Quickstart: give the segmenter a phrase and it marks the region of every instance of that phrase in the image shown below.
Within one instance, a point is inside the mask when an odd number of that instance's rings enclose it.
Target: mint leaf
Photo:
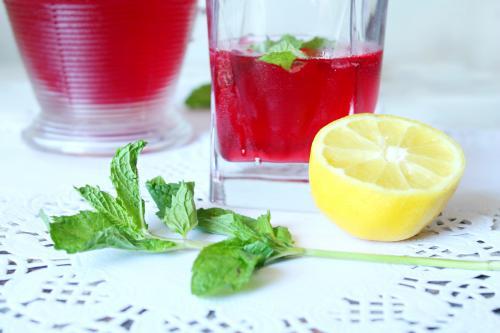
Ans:
[[[245,239],[254,238],[258,236],[254,230],[248,225],[252,225],[256,220],[252,218],[238,214],[232,211],[219,208],[213,208],[205,209],[201,208],[197,210],[198,224],[199,228],[206,232],[210,233],[223,235]]]
[[[287,51],[283,52],[274,52],[260,57],[259,60],[268,63],[280,66],[281,67],[286,70],[290,70],[294,62],[297,58],[297,57],[294,53]]]
[[[255,51],[264,52],[265,54],[260,57],[259,60],[272,64],[278,65],[286,70],[290,70],[294,62],[297,58],[306,59],[309,57],[301,50],[317,50],[328,47],[333,47],[335,42],[322,37],[315,37],[307,41],[302,40],[288,34],[282,36],[279,41],[273,41],[269,39],[262,43],[250,45],[250,48]]]
[[[295,36],[289,34],[285,34],[278,40],[273,40],[266,36],[266,40],[262,42],[258,43],[250,44],[249,49],[254,51],[261,52],[267,52],[274,46],[280,43],[280,42],[285,41],[297,49],[300,49],[302,42],[299,38],[298,40]]]
[[[335,42],[322,37],[316,37],[304,42],[301,46],[301,48],[305,49],[309,49],[316,50],[328,47],[333,47],[335,44]]]
[[[293,246],[293,240],[287,228],[279,226],[273,228],[270,221],[271,217],[269,212],[260,216],[256,219],[238,214],[232,211],[219,208],[212,208],[208,209],[198,209],[198,218],[199,228],[208,232],[230,236],[230,239],[210,246],[202,250],[193,267],[192,292],[197,295],[210,295],[230,291],[239,290],[250,281],[251,276],[255,269],[289,254]]]
[[[200,296],[207,296],[226,292],[239,290],[249,282],[253,273],[257,267],[261,266],[269,254],[266,247],[251,246],[252,243],[246,242],[237,238],[233,238],[205,247],[200,253],[194,263],[192,270],[191,290],[193,294]],[[246,245],[252,248],[245,249]]]
[[[303,41],[290,34],[286,34],[282,36],[279,41],[272,43],[268,49],[269,50],[277,45],[280,45],[280,43],[285,42],[289,44],[294,48],[296,49],[300,49],[302,47]]]
[[[197,214],[194,199],[194,182],[181,182],[177,192],[171,197],[171,207],[167,208],[163,220],[168,227],[175,232],[180,234],[185,238],[188,232],[194,228],[197,224]]]
[[[143,233],[138,233],[134,230],[125,226],[116,223],[106,214],[97,212],[85,211],[79,213],[71,216],[63,216],[53,217],[49,227],[50,234],[56,249],[60,250],[64,250],[69,253],[74,253],[105,248],[113,248],[131,250],[141,250],[155,252],[163,252],[177,247],[176,243],[166,240],[155,238]]]
[[[162,219],[165,215],[166,210],[171,207],[172,203],[172,196],[178,191],[180,187],[180,183],[166,183],[162,177],[159,176],[146,182],[146,187],[151,196],[156,204],[159,210],[156,214]]]
[[[294,61],[298,58],[308,58],[300,49],[302,42],[294,37],[289,35],[285,35],[277,42],[266,50],[267,53],[259,58],[259,60],[265,62],[279,66],[286,70],[290,70],[292,66]]]
[[[140,194],[138,178],[137,163],[138,156],[146,145],[145,141],[140,140],[136,142],[129,144],[122,148],[118,149],[111,163],[111,180],[116,190],[118,197],[117,199],[125,209],[135,225],[136,229],[143,229],[147,228],[144,218],[144,202],[141,198]]]
[[[292,247],[295,243],[291,234],[288,228],[280,226],[278,226],[273,228],[273,232],[276,239],[282,243],[284,247]]]
[[[139,231],[142,228],[137,228],[132,219],[128,214],[125,208],[113,197],[109,194],[103,191],[101,191],[99,187],[94,187],[88,185],[76,189],[87,202],[95,209],[100,213],[105,215],[116,223]]]
[[[235,237],[246,240],[252,239],[255,240],[265,238],[272,243],[274,248],[285,248],[293,246],[294,242],[288,228],[279,226],[273,228],[270,222],[271,217],[269,212],[255,219],[250,217],[238,214],[232,211],[219,208],[213,208],[205,209],[201,208],[197,210],[198,222],[198,227],[205,232]]]
[[[264,260],[269,258],[275,253],[276,253],[275,249],[268,242],[261,240],[251,242],[247,242],[243,247],[244,250],[255,255],[259,255],[260,256],[262,260],[262,264],[264,264]]]
[[[162,177],[156,177],[146,183],[146,187],[153,198],[159,210],[157,214],[168,227],[173,231],[185,237],[189,231],[196,227],[197,223],[197,214],[194,199],[194,182],[166,183]]]
[[[185,105],[191,109],[206,109],[210,108],[211,100],[211,84],[207,83],[200,86],[193,90],[185,101]]]
[[[273,228],[270,222],[271,216],[269,210],[267,213],[258,217],[253,225],[254,226],[254,230],[260,233],[274,236]]]

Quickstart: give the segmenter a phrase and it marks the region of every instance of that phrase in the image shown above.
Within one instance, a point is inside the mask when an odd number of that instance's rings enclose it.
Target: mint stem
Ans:
[[[500,270],[500,260],[479,261],[467,260],[461,260],[438,258],[420,257],[416,257],[400,255],[390,255],[339,251],[294,247],[269,258],[265,264],[270,264],[281,259],[287,258],[308,257],[314,257],[341,260],[370,262],[391,264],[438,267],[443,268],[451,268],[467,270],[490,271]],[[172,241],[179,245],[177,249],[200,250],[214,243],[210,242],[184,239],[163,238],[158,236],[153,236],[157,238]]]
[[[305,248],[294,247],[277,255],[272,257],[267,260],[266,264],[270,264],[284,258],[311,257],[323,258],[341,260],[370,262],[392,264],[405,265],[424,266],[461,269],[466,270],[491,271],[500,270],[500,260],[479,261],[467,260],[461,260],[438,258],[420,257],[416,257],[400,255],[392,255],[350,252]],[[167,239],[179,244],[181,249],[187,249],[200,250],[214,243],[210,242],[182,239]]]
[[[185,246],[186,249],[195,249],[200,250],[214,243],[210,242],[191,240],[186,239],[182,241]]]
[[[290,255],[295,255],[309,257],[316,257],[343,260],[359,261],[394,264],[424,266],[428,266],[446,268],[452,268],[468,270],[500,270],[500,261],[482,261],[460,260],[438,258],[418,257],[392,255],[376,254],[335,251],[317,249],[299,248],[294,248],[295,254],[291,253]]]

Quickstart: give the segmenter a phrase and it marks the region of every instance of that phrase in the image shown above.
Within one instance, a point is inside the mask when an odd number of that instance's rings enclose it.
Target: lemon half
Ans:
[[[312,145],[309,169],[311,191],[318,208],[340,227],[355,236],[363,239],[383,241],[396,241],[410,238],[418,233],[440,213],[454,192],[464,172],[465,160],[461,147],[444,133],[420,122],[390,115],[358,114],[335,121],[321,129],[317,134]]]

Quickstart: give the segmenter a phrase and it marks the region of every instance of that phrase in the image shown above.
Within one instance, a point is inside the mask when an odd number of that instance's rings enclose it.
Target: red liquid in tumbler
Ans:
[[[382,50],[374,50],[357,55],[329,58],[312,58],[296,60],[291,70],[287,71],[280,67],[260,61],[258,56],[250,55],[240,51],[211,50],[211,59],[216,105],[216,119],[219,150],[224,159],[231,161],[294,162],[308,162],[312,142],[316,133],[324,126],[332,121],[348,115],[352,106],[355,113],[373,112],[376,105],[379,87],[382,56]]]
[[[161,94],[176,76],[183,58],[185,46],[188,40],[190,24],[196,7],[196,0],[5,0],[18,44],[29,72],[38,86],[49,92],[40,97],[43,106],[45,99],[52,101],[55,97],[70,104],[115,104],[141,102]]]

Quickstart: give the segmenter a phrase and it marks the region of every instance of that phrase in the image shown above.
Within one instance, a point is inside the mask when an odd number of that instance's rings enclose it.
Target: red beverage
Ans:
[[[48,112],[70,112],[67,108],[78,107],[78,114],[68,115],[73,116],[96,112],[96,104],[98,112],[114,112],[109,105],[120,105],[118,112],[139,112],[146,118],[148,108],[155,108],[167,94],[180,68],[189,34],[190,26],[196,7],[196,0],[5,0],[12,26],[26,66],[32,78],[43,109]],[[136,108],[123,105],[145,102],[150,102]]]
[[[296,60],[290,71],[259,60],[259,56],[252,55],[238,50],[211,50],[211,59],[216,107],[215,116],[220,154],[228,161],[295,162],[308,162],[312,142],[316,133],[324,126],[332,121],[348,115],[352,109],[354,113],[373,112],[375,108],[378,94],[382,59],[382,51],[377,49],[364,52],[360,54],[330,57],[317,57]]]

